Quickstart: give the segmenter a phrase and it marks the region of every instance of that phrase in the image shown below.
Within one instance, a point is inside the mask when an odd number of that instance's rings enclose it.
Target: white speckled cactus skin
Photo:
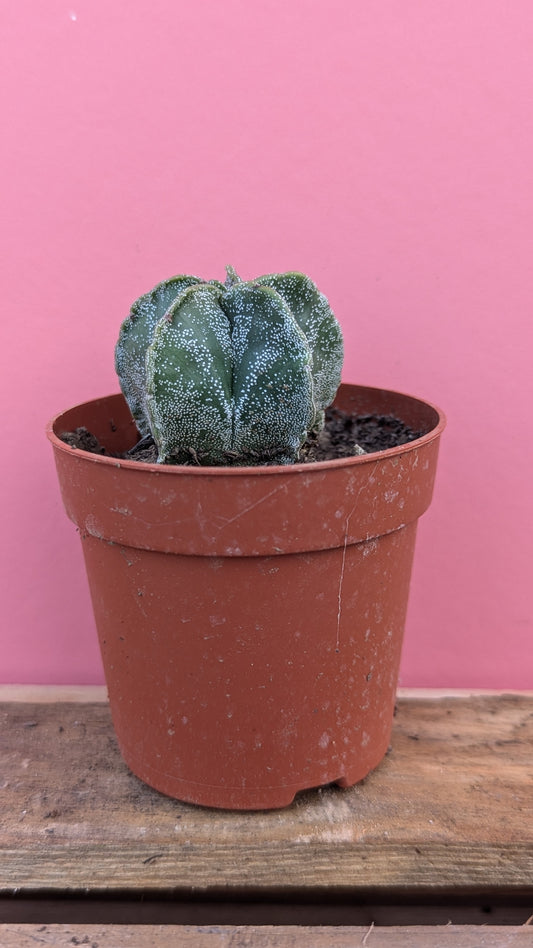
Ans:
[[[114,357],[121,387],[142,436],[152,435],[158,448],[158,461],[177,464],[194,462],[209,465],[289,464],[298,460],[299,451],[308,434],[322,427],[324,409],[333,401],[339,383],[344,349],[340,327],[327,301],[309,278],[300,273],[270,274],[248,282],[242,281],[229,266],[226,283],[206,282],[192,276],[177,276],[160,284],[135,302],[121,327]]]

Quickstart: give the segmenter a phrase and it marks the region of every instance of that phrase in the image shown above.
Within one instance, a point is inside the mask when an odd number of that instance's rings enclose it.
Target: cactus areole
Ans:
[[[291,464],[298,460],[301,447],[309,435],[320,430],[324,423],[324,409],[332,403],[340,383],[343,354],[342,332],[326,298],[306,275],[296,272],[267,275],[245,282],[228,266],[226,283],[182,275],[162,282],[135,302],[121,328],[115,352],[116,368],[124,395],[142,437],[153,436],[160,463],[183,464],[193,460],[203,465],[232,465]]]

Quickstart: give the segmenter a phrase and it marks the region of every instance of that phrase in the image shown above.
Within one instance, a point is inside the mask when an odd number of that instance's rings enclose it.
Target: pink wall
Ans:
[[[119,323],[135,297],[175,271],[221,278],[229,261],[246,277],[278,269],[306,270],[330,298],[346,337],[345,380],[409,391],[441,405],[448,417],[434,504],[420,525],[402,677],[402,685],[533,688],[532,657],[531,357],[533,174],[533,6],[529,0],[429,0],[327,0],[197,0],[134,0],[112,3],[107,0],[22,0],[2,7],[0,53],[3,69],[2,231],[3,309],[1,356],[4,543],[0,680],[24,682],[99,682],[102,676],[78,539],[61,506],[50,449],[42,432],[48,417],[71,404],[116,390],[112,352]]]

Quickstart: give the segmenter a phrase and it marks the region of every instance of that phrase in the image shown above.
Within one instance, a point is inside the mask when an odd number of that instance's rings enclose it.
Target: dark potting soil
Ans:
[[[379,415],[369,414],[356,416],[336,408],[327,408],[326,413],[326,423],[321,432],[315,438],[307,440],[302,449],[301,462],[313,462],[376,452],[401,445],[421,437],[426,432],[413,430],[400,419],[392,415]]]
[[[307,440],[301,450],[300,463],[310,463],[376,452],[407,443],[422,436],[426,432],[413,430],[401,420],[391,415],[375,415],[371,414],[355,416],[336,408],[327,408],[325,426],[319,434]],[[143,438],[127,452],[122,454],[111,454],[87,428],[79,427],[75,431],[62,433],[60,438],[72,447],[93,453],[125,459],[153,463],[157,462],[157,449],[151,437]],[[198,460],[191,454],[191,464],[197,464]]]

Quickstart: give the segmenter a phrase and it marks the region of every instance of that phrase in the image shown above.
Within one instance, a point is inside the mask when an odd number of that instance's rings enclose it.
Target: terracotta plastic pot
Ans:
[[[221,468],[175,467],[116,460],[70,448],[57,436],[84,425],[113,452],[128,450],[139,435],[121,394],[82,404],[56,417],[48,426],[66,512],[80,530],[115,728],[123,756],[134,774],[162,792],[185,801],[223,808],[256,809],[289,805],[298,791],[334,782],[344,787],[356,783],[380,762],[389,745],[417,522],[431,501],[443,416],[436,408],[416,398],[382,390],[342,384],[335,404],[354,413],[392,413],[425,435],[409,444],[366,456],[287,467]]]

